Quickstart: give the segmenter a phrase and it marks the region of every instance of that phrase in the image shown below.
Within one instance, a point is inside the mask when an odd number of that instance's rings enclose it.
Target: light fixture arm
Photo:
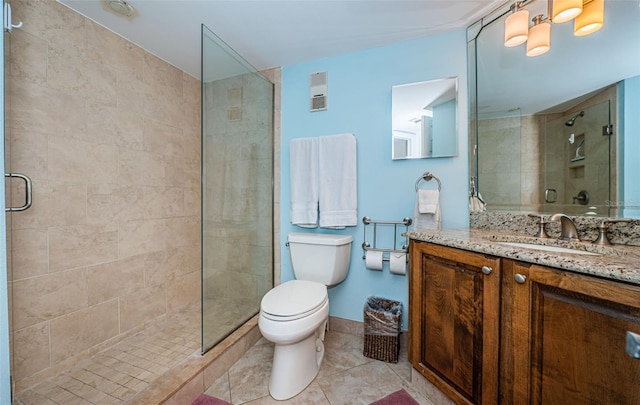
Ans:
[[[511,13],[516,12],[524,7],[524,5],[525,1],[517,1],[510,6],[510,11],[513,12]]]
[[[548,16],[544,16],[543,14],[539,14],[535,16],[532,19],[533,24],[536,25],[542,23],[547,22],[551,23],[552,22],[550,17]]]

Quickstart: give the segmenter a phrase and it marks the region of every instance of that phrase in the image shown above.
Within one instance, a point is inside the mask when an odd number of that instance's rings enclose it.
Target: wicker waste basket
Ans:
[[[364,348],[363,352],[364,356],[386,362],[397,363],[400,347],[399,336],[401,327],[402,307],[402,303],[378,297],[369,297],[366,301],[364,308]]]

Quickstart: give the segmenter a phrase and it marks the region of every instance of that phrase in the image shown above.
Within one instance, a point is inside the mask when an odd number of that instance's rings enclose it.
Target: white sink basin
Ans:
[[[539,250],[552,252],[563,253],[575,254],[582,255],[599,255],[598,253],[594,253],[581,250],[574,249],[554,246],[542,245],[532,244],[528,243],[512,242],[496,242],[497,244],[506,245],[523,248]]]

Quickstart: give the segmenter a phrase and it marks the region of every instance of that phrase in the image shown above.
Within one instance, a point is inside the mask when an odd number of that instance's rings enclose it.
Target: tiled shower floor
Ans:
[[[163,320],[152,326],[81,362],[71,369],[34,386],[18,394],[14,402],[21,405],[39,405],[62,404],[68,405],[83,404],[122,404],[146,388],[160,376],[200,349],[200,305]]]
[[[146,329],[79,363],[69,370],[35,385],[17,394],[13,404],[23,405],[43,405],[62,404],[66,405],[105,404],[125,404],[147,388],[160,377],[192,355],[198,355],[201,351],[201,322],[200,305],[198,304],[182,312],[160,320]],[[250,317],[251,308],[247,308],[245,299],[242,303],[218,302],[208,302],[211,313],[218,313],[215,319],[205,323],[206,327],[205,334],[211,336],[218,330],[228,330],[237,324],[239,319]],[[214,306],[220,307],[221,311],[216,311]]]

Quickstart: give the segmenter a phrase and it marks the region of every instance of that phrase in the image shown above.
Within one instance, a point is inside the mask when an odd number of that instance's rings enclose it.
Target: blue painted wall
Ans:
[[[433,147],[433,155],[439,156],[447,155],[448,151],[455,150],[456,144],[456,138],[447,134],[456,134],[457,124],[456,100],[452,100],[433,107],[433,133],[438,135],[434,136]],[[445,134],[445,136],[440,136],[440,134]]]
[[[623,187],[620,200],[626,207],[623,212],[623,216],[636,218],[640,216],[640,191],[637,186],[637,173],[640,173],[640,160],[638,155],[640,152],[640,117],[637,112],[640,111],[640,76],[636,76],[622,81],[622,108],[623,120],[619,121],[621,125],[620,132],[624,133],[623,146],[621,147],[623,155],[622,159],[624,178],[622,179]]]
[[[289,223],[289,140],[300,137],[311,137],[341,133],[354,133],[357,139],[358,169],[358,218],[365,216],[380,220],[400,220],[405,217],[412,217],[415,198],[415,181],[426,171],[431,171],[441,179],[443,187],[441,195],[442,223],[444,228],[468,227],[468,156],[466,32],[462,30],[286,67],[282,71],[282,82],[281,239],[280,243],[282,260],[281,277],[283,282],[294,278],[288,249],[285,245],[288,233],[301,231],[349,234],[354,237],[349,274],[343,283],[329,290],[331,316],[359,321],[363,319],[363,306],[368,296],[379,296],[403,302],[403,328],[407,328],[406,313],[408,297],[408,277],[390,274],[386,263],[382,272],[367,270],[362,259],[363,224],[343,230],[312,229],[307,231]],[[459,80],[458,143],[458,156],[450,158],[423,159],[391,161],[391,86],[456,76]],[[328,71],[328,110],[309,112],[309,74],[319,71]],[[372,233],[369,228],[367,240],[371,243]],[[432,186],[424,183],[423,188]]]

